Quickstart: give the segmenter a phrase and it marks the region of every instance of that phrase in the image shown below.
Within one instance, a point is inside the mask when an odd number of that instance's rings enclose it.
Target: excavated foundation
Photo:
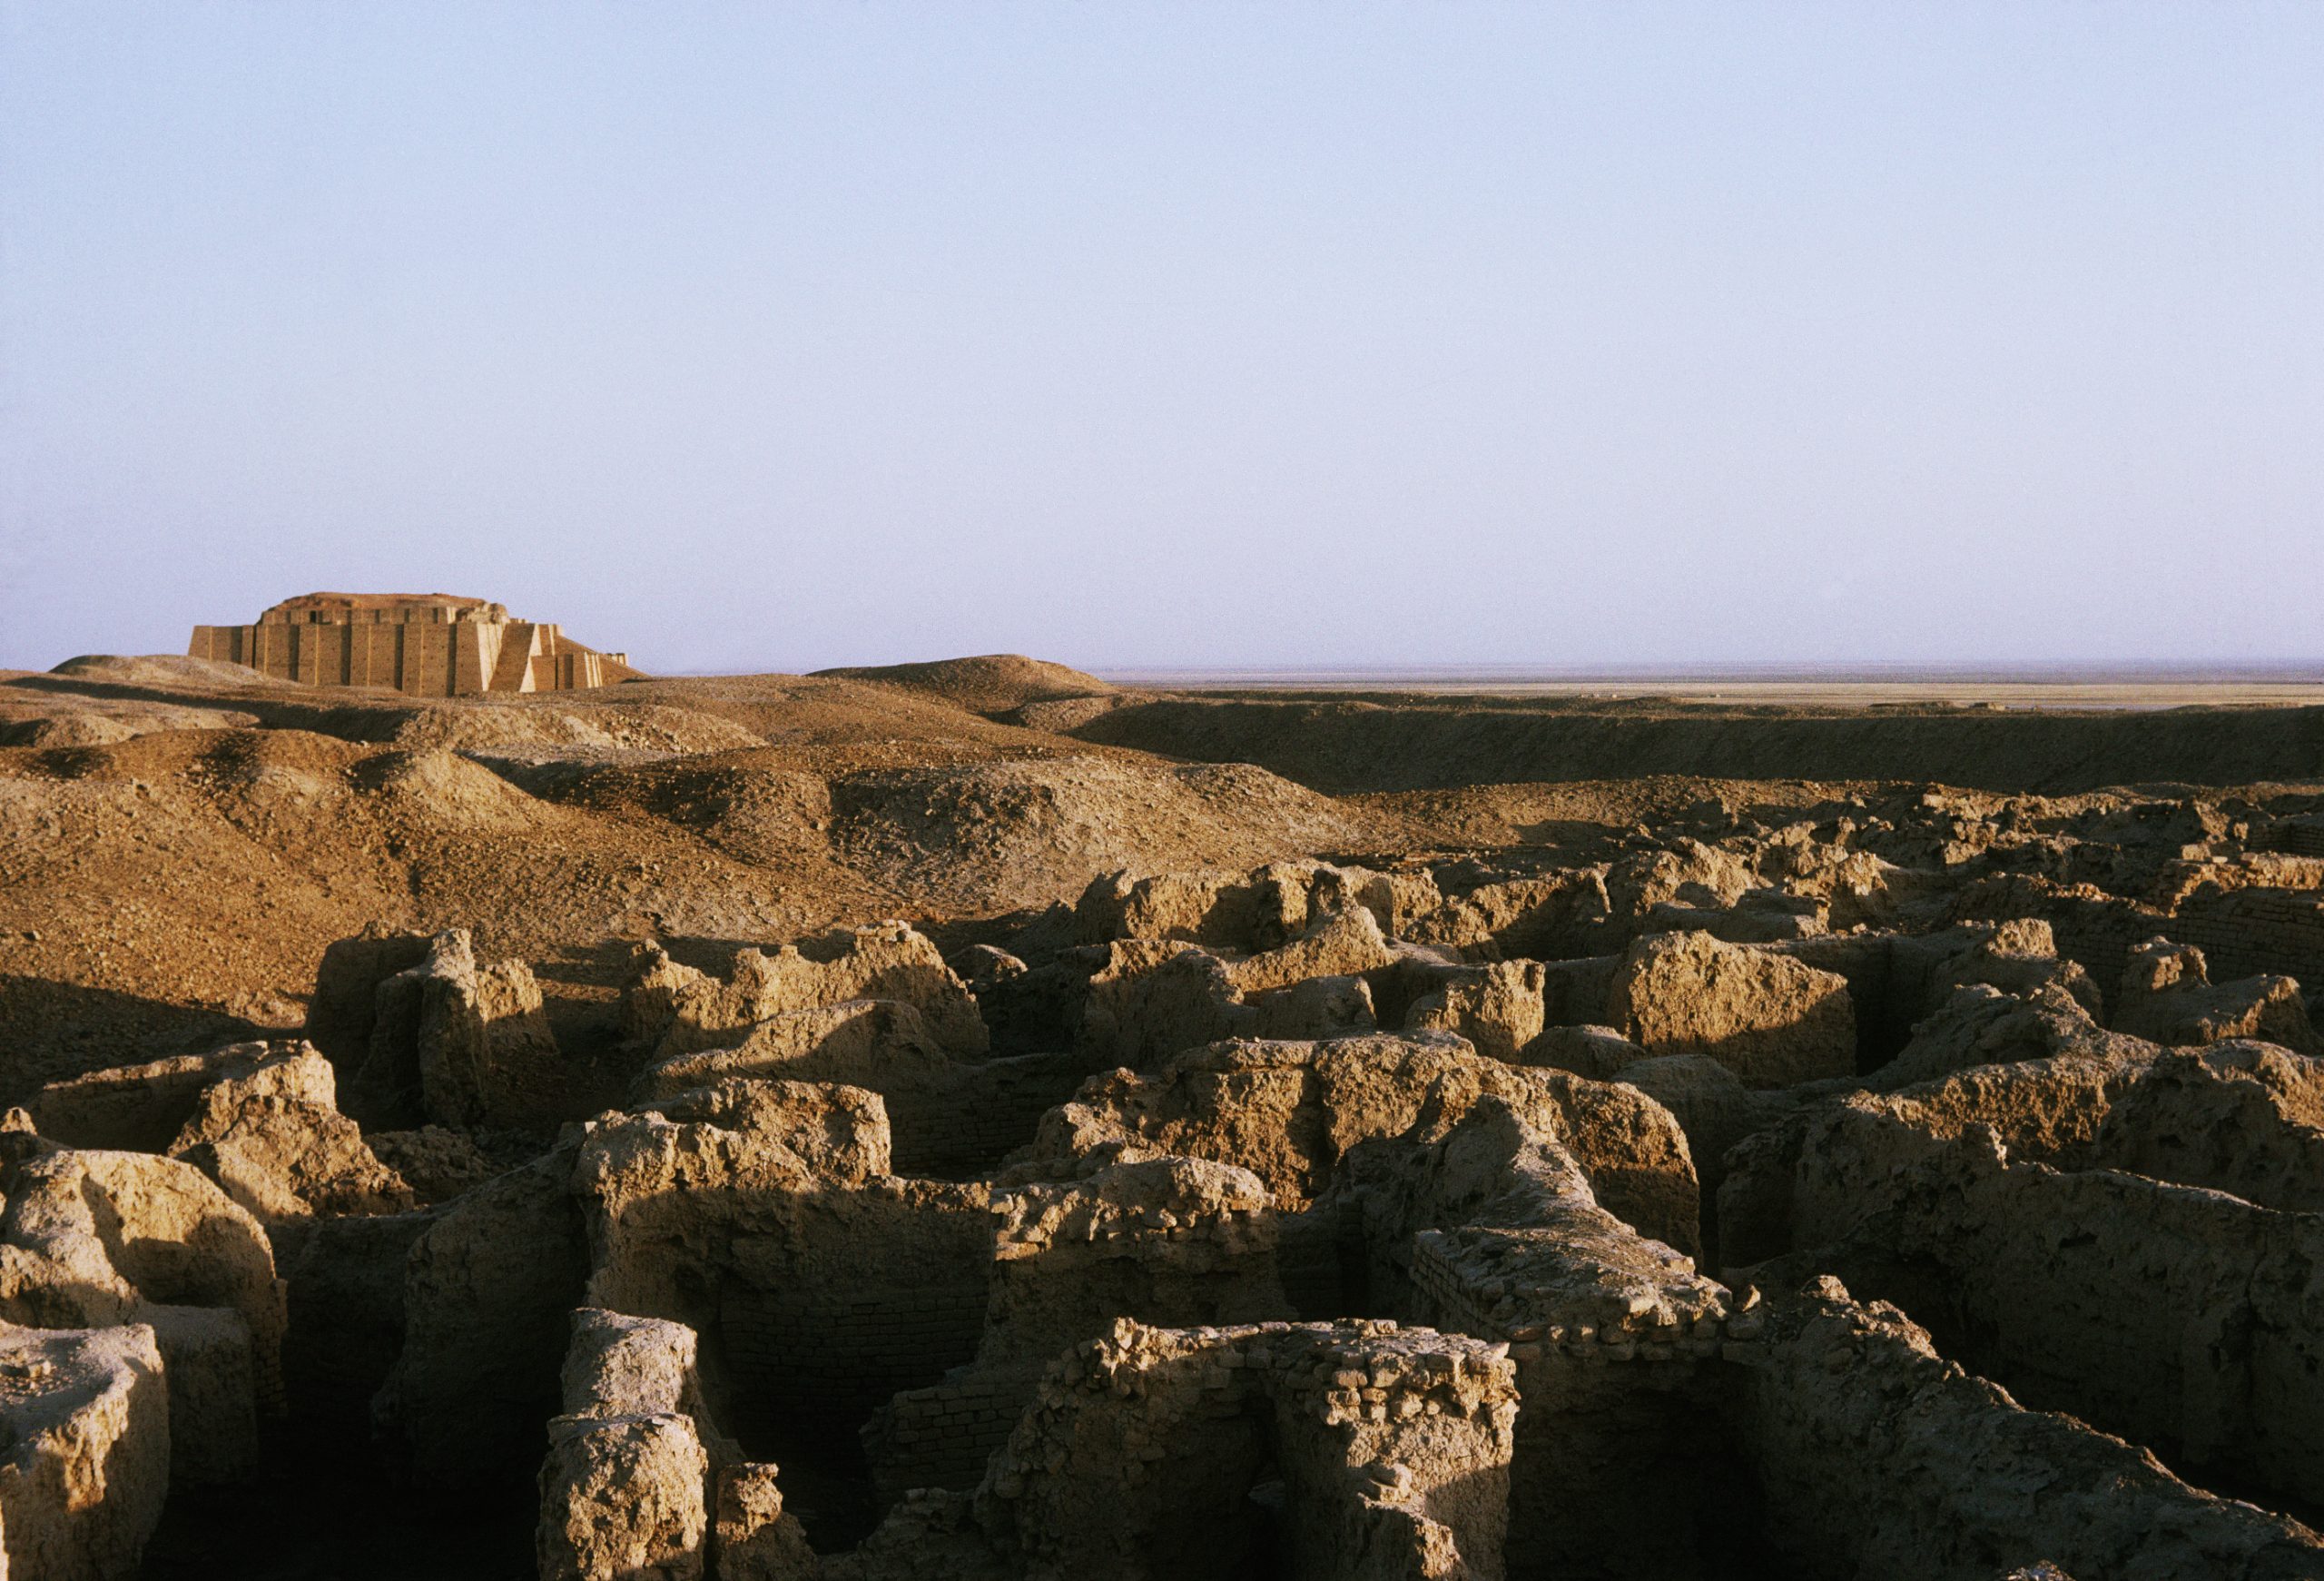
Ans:
[[[2277,1581],[2324,1575],[2324,1053],[2305,993],[2324,896],[2306,802],[2118,795],[2052,800],[1915,788],[1739,805],[1714,797],[1566,854],[1541,845],[1103,871],[1066,902],[818,926],[651,926],[514,950],[490,926],[372,927],[322,947],[304,1021],[46,1065],[10,1088],[0,1149],[0,1529],[11,1576],[594,1581],[1590,1581],[1891,1577],[1954,1581]],[[911,763],[840,786],[772,781],[732,744],[684,764],[363,760],[349,783],[405,796],[449,785],[476,821],[655,795],[665,817],[743,845],[793,803],[884,852],[917,820],[1065,804],[1036,756],[965,788]]]

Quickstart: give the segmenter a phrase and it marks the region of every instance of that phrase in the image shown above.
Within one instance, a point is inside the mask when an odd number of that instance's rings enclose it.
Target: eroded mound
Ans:
[[[1167,766],[1147,761],[1071,757],[864,774],[832,782],[832,841],[851,865],[940,910],[974,914],[1042,905],[1077,894],[1096,874],[1161,859],[1168,866],[1246,865],[1282,853],[1376,848],[1402,844],[1412,832],[1394,818],[1366,814],[1247,766]]]
[[[245,665],[176,655],[84,655],[65,660],[47,673],[84,680],[141,686],[166,687],[189,683],[217,687],[280,686],[290,684],[269,677]]]
[[[1111,696],[1116,688],[1096,677],[1063,666],[1019,655],[991,655],[939,661],[873,667],[842,667],[812,672],[817,676],[890,685],[937,698],[956,707],[988,716],[1007,713],[1036,703]]]

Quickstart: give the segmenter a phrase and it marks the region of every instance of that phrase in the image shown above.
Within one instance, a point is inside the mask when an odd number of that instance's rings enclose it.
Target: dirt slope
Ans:
[[[832,783],[833,845],[851,867],[944,911],[989,913],[1070,899],[1097,874],[1123,867],[1249,866],[1281,855],[1372,849],[1410,843],[1418,833],[1393,812],[1354,808],[1247,766],[1157,766],[1149,762],[1073,758],[891,771],[857,776]]]

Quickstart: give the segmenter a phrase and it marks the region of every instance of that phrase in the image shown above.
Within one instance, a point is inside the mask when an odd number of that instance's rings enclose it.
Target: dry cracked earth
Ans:
[[[1872,1577],[1965,1581],[2290,1581],[2324,1569],[2324,1057],[2303,983],[2324,983],[2324,720],[2299,708],[2091,714],[1122,691],[1061,667],[1005,657],[820,675],[637,681],[589,692],[444,702],[293,686],[195,660],[94,657],[0,678],[0,1514],[7,1576],[698,1581]]]

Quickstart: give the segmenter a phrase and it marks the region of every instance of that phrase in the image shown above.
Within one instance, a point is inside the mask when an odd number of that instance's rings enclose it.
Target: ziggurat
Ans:
[[[511,619],[504,605],[452,594],[368,595],[322,592],[301,595],[267,608],[253,626],[195,626],[188,651],[192,657],[242,664],[274,677],[311,685],[387,687],[410,695],[449,697],[484,692],[532,692],[596,687],[637,676],[623,653],[600,652],[566,638],[559,625]]]

